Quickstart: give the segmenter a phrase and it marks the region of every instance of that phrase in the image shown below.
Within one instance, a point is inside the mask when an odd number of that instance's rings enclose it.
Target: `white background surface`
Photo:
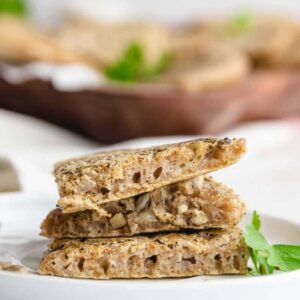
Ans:
[[[243,8],[249,8],[259,12],[270,13],[284,13],[298,17],[300,16],[300,4],[298,0],[264,0],[266,1],[256,0],[249,1],[241,0],[225,0],[221,1],[217,0],[202,1],[188,0],[129,0],[31,0],[27,0],[32,11],[32,15],[33,19],[41,23],[53,24],[59,21],[65,11],[77,11],[98,17],[108,20],[115,20],[126,19],[132,17],[140,19],[154,19],[169,23],[178,23],[188,21],[197,17],[205,18],[211,16],[230,14]]]

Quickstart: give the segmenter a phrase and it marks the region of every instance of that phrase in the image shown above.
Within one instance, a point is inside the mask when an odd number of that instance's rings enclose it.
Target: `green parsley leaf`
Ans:
[[[234,36],[243,34],[250,31],[252,29],[253,25],[254,16],[251,10],[242,10],[232,18],[226,29],[227,33]]]
[[[107,77],[112,80],[124,81],[129,82],[133,82],[137,81],[139,77],[140,67],[144,60],[144,56],[141,47],[137,44],[131,44],[126,50],[123,56],[120,60],[108,67],[105,71]]]
[[[273,245],[270,251],[270,256],[268,259],[268,264],[279,268],[280,270],[285,271],[289,271],[293,270],[300,269],[300,246],[294,245]]]
[[[0,13],[7,13],[19,16],[25,16],[27,12],[26,6],[23,0],[0,0]]]
[[[105,71],[105,75],[111,80],[125,82],[136,82],[147,79],[151,79],[161,73],[167,66],[171,60],[171,56],[167,54],[162,55],[159,61],[155,64],[151,66],[147,66],[145,62],[144,53],[141,46],[137,43],[133,43],[128,46],[123,55],[118,61],[107,67]]]
[[[293,270],[300,269],[300,245],[270,245],[260,231],[261,223],[260,217],[255,210],[252,216],[252,223],[247,225],[246,226],[246,231],[244,234],[245,241],[249,249],[250,255],[254,265],[255,269],[258,274],[269,274],[273,273],[276,268],[282,271],[289,271]]]
[[[256,250],[264,251],[268,250],[269,246],[268,242],[266,240],[260,231],[256,229],[254,224],[248,224],[250,225],[246,225],[246,227],[245,240],[248,246]]]
[[[252,216],[252,223],[255,228],[255,229],[259,230],[261,226],[261,222],[260,217],[256,211],[255,209]]]

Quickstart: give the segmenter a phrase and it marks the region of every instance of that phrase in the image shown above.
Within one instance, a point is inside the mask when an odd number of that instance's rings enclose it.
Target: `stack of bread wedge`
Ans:
[[[59,163],[55,167],[55,175],[60,196],[56,209],[50,212],[41,225],[41,235],[53,239],[39,267],[38,273],[58,276],[96,279],[185,277],[198,275],[243,274],[247,272],[248,251],[241,231],[237,226],[245,212],[245,205],[233,190],[209,177],[208,173],[235,163],[246,152],[245,139],[220,139],[210,138],[148,148],[97,153]]]

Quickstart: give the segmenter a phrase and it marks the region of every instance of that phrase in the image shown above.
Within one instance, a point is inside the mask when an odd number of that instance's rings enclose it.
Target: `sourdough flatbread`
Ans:
[[[98,210],[87,210],[80,212],[63,214],[60,209],[56,209],[50,212],[42,224],[41,228],[42,230],[41,235],[51,238],[98,237],[129,236],[146,232],[175,231],[188,228],[200,229],[211,228],[224,228],[231,227],[238,224],[245,212],[245,205],[241,200],[239,196],[235,194],[233,190],[222,184],[215,181],[210,177],[199,176],[189,180],[162,187],[151,192],[142,194],[131,198],[107,203],[100,205]]]
[[[57,164],[55,171],[55,175],[60,195],[58,206],[65,212],[74,212],[83,210],[85,206],[96,209],[103,203],[131,197],[143,193],[148,192],[169,184],[189,179],[199,175],[205,174],[232,164],[238,160],[246,152],[245,139],[221,139],[211,138],[209,139],[201,139],[180,143],[141,149],[106,152],[90,155]]]
[[[6,15],[1,15],[0,18],[0,62],[17,63],[21,63],[35,61],[39,61],[62,64],[77,63],[85,63],[86,61],[75,53],[62,47],[50,36],[37,30],[31,25],[22,19]]]
[[[67,277],[100,279],[123,278],[141,278],[186,277],[204,274],[208,275],[229,274],[243,274],[247,272],[248,251],[243,238],[241,230],[237,228],[221,231],[206,231],[190,234],[185,233],[156,235],[151,237],[141,236],[128,238],[72,239],[55,240],[50,246],[50,250],[41,262],[38,272],[43,274]]]
[[[110,65],[115,63],[121,59],[129,46],[133,44],[137,44],[142,47],[145,63],[150,66],[158,63],[164,54],[170,53],[170,32],[162,25],[146,22],[126,22],[115,24],[109,24],[94,22],[90,20],[80,19],[73,19],[68,22],[58,31],[58,43],[64,48],[76,53],[87,60],[92,62],[92,66],[98,70],[103,69]]]
[[[293,43],[297,37],[297,33],[299,30],[299,24],[290,18],[279,17],[275,16],[253,16],[249,25],[249,27],[239,32],[231,32],[232,20],[225,20],[208,22],[197,26],[193,29],[196,34],[198,27],[198,34],[211,34],[224,43],[228,43],[247,53],[255,65],[268,66],[272,66],[277,65],[282,56]]]
[[[157,79],[160,82],[167,84],[174,84],[177,88],[191,92],[198,91],[211,90],[229,86],[243,80],[248,75],[250,66],[247,55],[241,51],[231,47],[225,47],[224,44],[216,43],[213,45],[200,48],[195,46],[194,50],[185,52],[185,56],[181,53],[178,54],[178,58],[175,54],[173,59],[166,69]]]

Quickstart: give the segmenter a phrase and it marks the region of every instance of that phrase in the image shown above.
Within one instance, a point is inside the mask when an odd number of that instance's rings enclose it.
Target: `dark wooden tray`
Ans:
[[[217,91],[201,92],[194,94],[190,94],[174,90],[152,87],[105,88],[91,91],[69,92],[63,92],[55,90],[51,83],[37,80],[15,85],[10,84],[0,78],[0,108],[11,110],[40,118],[59,125],[103,143],[112,143],[134,138],[146,136],[178,135],[191,134],[214,134],[230,127],[237,123],[251,120],[280,118],[300,113],[300,72],[294,71],[270,70],[260,70],[252,73],[247,79],[235,86]]]

